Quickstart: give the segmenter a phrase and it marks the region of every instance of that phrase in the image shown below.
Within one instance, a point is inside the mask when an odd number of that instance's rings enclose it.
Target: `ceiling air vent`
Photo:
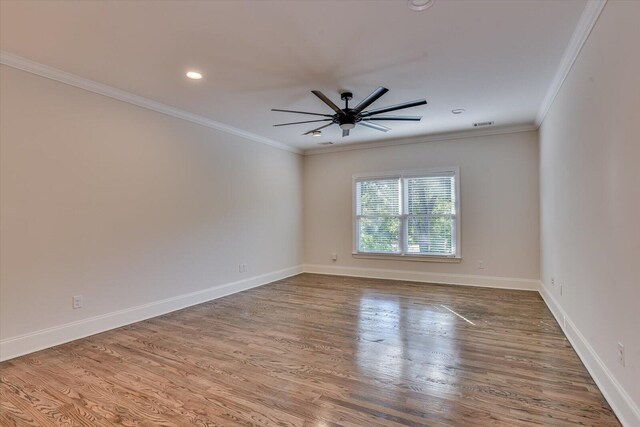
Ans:
[[[474,127],[486,127],[494,125],[494,122],[492,121],[488,121],[484,122],[478,122],[473,124]]]
[[[332,145],[335,143],[329,141],[325,142],[321,142],[317,144],[325,146]]]

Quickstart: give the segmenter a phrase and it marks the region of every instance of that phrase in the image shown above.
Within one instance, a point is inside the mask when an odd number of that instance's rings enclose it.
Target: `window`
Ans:
[[[370,176],[354,175],[354,254],[367,254],[390,255],[405,257],[432,257],[459,258],[459,184],[457,168],[437,169],[437,170],[400,172]]]

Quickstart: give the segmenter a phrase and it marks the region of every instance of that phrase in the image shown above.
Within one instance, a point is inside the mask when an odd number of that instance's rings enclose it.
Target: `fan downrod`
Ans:
[[[346,112],[350,111],[349,110],[349,102],[353,97],[353,96],[352,92],[346,91],[342,92],[341,93],[341,98],[344,102],[345,100],[345,107],[343,111]]]

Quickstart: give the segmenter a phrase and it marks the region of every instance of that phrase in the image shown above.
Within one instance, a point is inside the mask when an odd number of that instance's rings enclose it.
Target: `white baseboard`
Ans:
[[[335,275],[383,279],[401,280],[445,284],[523,290],[528,290],[539,291],[539,281],[532,279],[455,274],[383,269],[350,267],[327,265],[305,264],[303,266],[304,272],[329,275]]]
[[[6,360],[85,337],[202,303],[259,286],[304,272],[310,273],[437,283],[525,290],[538,290],[575,350],[614,411],[624,426],[640,426],[640,410],[602,361],[583,335],[541,281],[527,279],[436,273],[305,264],[280,270],[238,281],[102,315],[41,330],[0,341],[0,361]]]
[[[557,301],[542,282],[540,282],[540,294],[561,327],[572,346],[585,366],[616,415],[624,426],[640,426],[640,408],[636,405],[628,394],[615,378],[582,333],[570,319]]]
[[[302,273],[302,266],[296,266],[272,272],[182,295],[85,319],[52,327],[0,341],[0,361],[6,360],[85,337],[185,308],[249,289],[291,276]]]

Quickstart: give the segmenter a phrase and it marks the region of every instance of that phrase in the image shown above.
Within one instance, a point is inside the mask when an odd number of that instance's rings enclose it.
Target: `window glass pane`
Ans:
[[[362,252],[393,253],[399,253],[399,235],[400,221],[398,217],[377,217],[372,218],[359,218],[359,232],[360,238],[358,251]]]
[[[358,206],[358,214],[367,216],[398,215],[400,207],[399,188],[399,179],[386,179],[382,180],[374,180],[357,182]]]
[[[430,177],[425,177],[407,178],[406,180],[408,199],[408,214],[432,215],[455,214],[455,185],[453,176],[432,176]]]
[[[454,223],[455,219],[449,216],[416,216],[414,217],[409,217],[407,226],[408,232],[407,246],[408,248],[407,253],[418,254],[455,255],[455,246]]]
[[[357,252],[442,256],[457,256],[457,228],[456,176],[454,171],[430,174],[426,173],[424,176],[394,177],[356,181],[355,207],[357,238],[356,247]]]

